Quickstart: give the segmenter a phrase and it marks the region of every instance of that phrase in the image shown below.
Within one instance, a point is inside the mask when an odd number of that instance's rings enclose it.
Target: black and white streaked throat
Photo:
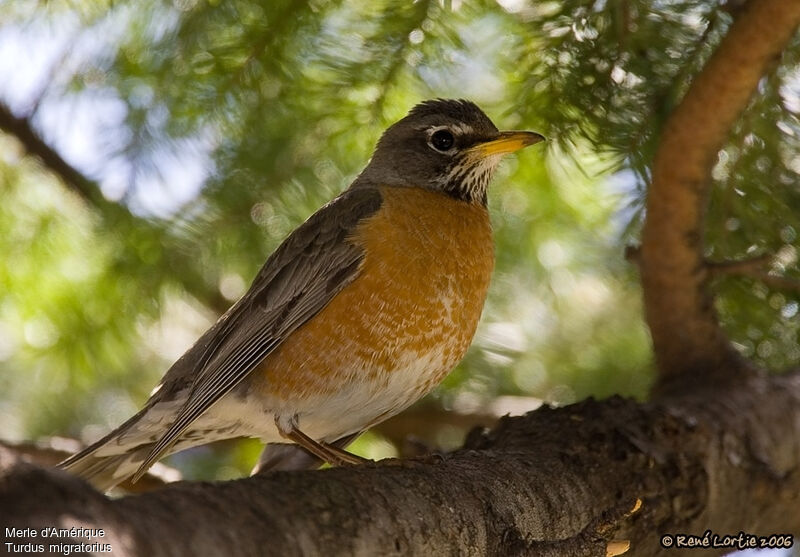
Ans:
[[[544,137],[537,133],[524,131],[506,131],[498,133],[496,137],[488,140],[479,140],[469,147],[460,151],[453,153],[452,163],[448,166],[447,171],[440,178],[439,188],[450,196],[469,202],[478,202],[486,206],[488,185],[497,166],[503,155],[514,152],[526,146],[543,141]],[[433,130],[431,137],[437,132]]]

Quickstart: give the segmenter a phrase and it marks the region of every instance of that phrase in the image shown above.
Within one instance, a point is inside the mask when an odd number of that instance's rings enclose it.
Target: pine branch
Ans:
[[[770,265],[776,256],[770,254],[765,254],[751,258],[731,261],[713,262],[705,262],[712,275],[739,274],[743,274],[758,269],[762,269]]]
[[[34,129],[28,118],[15,116],[7,105],[0,101],[0,129],[13,136],[21,143],[27,153],[39,159],[46,168],[58,176],[66,186],[90,203],[101,207],[109,203],[102,195],[95,183],[70,164],[54,149],[47,144]]]
[[[16,138],[20,142],[27,153],[41,161],[45,168],[60,178],[63,184],[99,211],[107,221],[114,222],[120,219],[134,221],[136,226],[152,226],[147,221],[132,214],[125,205],[110,201],[104,197],[98,184],[66,161],[57,151],[46,143],[35,129],[28,118],[15,116],[7,105],[0,101],[0,129]],[[221,315],[230,307],[231,303],[221,295],[217,289],[205,286],[203,279],[188,255],[176,251],[165,256],[175,271],[175,277],[192,296]]]

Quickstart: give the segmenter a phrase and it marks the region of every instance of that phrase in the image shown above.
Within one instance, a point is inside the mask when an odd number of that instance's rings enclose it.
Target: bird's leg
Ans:
[[[325,462],[335,466],[362,464],[371,460],[353,454],[345,450],[330,444],[316,441],[298,429],[293,420],[289,427],[285,429],[276,416],[276,422],[277,428],[281,436],[299,445]]]
[[[323,443],[324,447],[331,452],[334,457],[339,459],[340,464],[348,464],[352,465],[363,464],[373,462],[372,459],[361,457],[346,450],[327,443]]]
[[[354,465],[369,462],[369,460],[324,442],[317,442],[305,434],[297,428],[293,428],[286,437],[303,447],[310,452],[332,465],[340,466],[347,464]]]

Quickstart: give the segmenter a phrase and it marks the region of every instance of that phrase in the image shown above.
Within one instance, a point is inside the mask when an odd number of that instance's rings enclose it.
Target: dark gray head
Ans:
[[[486,203],[486,189],[493,172],[502,155],[543,140],[541,135],[530,132],[500,132],[487,116],[471,101],[438,99],[423,102],[414,107],[408,115],[387,129],[377,144],[373,157],[353,186],[376,185],[420,187],[445,193],[450,196],[470,202]]]

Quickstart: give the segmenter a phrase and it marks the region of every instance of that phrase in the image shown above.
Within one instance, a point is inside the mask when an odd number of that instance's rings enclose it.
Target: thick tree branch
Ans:
[[[652,335],[656,357],[662,376],[713,372],[724,368],[729,373],[744,368],[719,326],[707,285],[709,274],[703,260],[703,231],[711,172],[717,152],[722,148],[732,126],[744,109],[765,71],[779,56],[800,23],[800,2],[780,0],[750,0],[737,14],[737,19],[704,69],[693,82],[682,101],[666,122],[654,163],[652,183],[648,191],[640,260],[646,316]]]
[[[0,478],[0,523],[7,527],[101,527],[118,555],[396,555],[421,554],[498,555],[603,555],[630,542],[632,556],[674,555],[660,546],[660,534],[688,533],[702,535],[708,528],[720,534],[799,532],[800,514],[785,511],[800,506],[800,371],[781,377],[752,377],[740,383],[699,385],[691,393],[646,404],[615,398],[602,402],[588,401],[560,409],[543,408],[521,418],[505,418],[492,433],[473,432],[464,448],[441,459],[393,462],[312,472],[286,472],[217,484],[181,482],[147,494],[110,500],[91,490],[87,484],[66,474],[18,463],[10,467],[10,455],[0,456],[7,470]],[[722,551],[704,550],[703,555],[720,555]]]

